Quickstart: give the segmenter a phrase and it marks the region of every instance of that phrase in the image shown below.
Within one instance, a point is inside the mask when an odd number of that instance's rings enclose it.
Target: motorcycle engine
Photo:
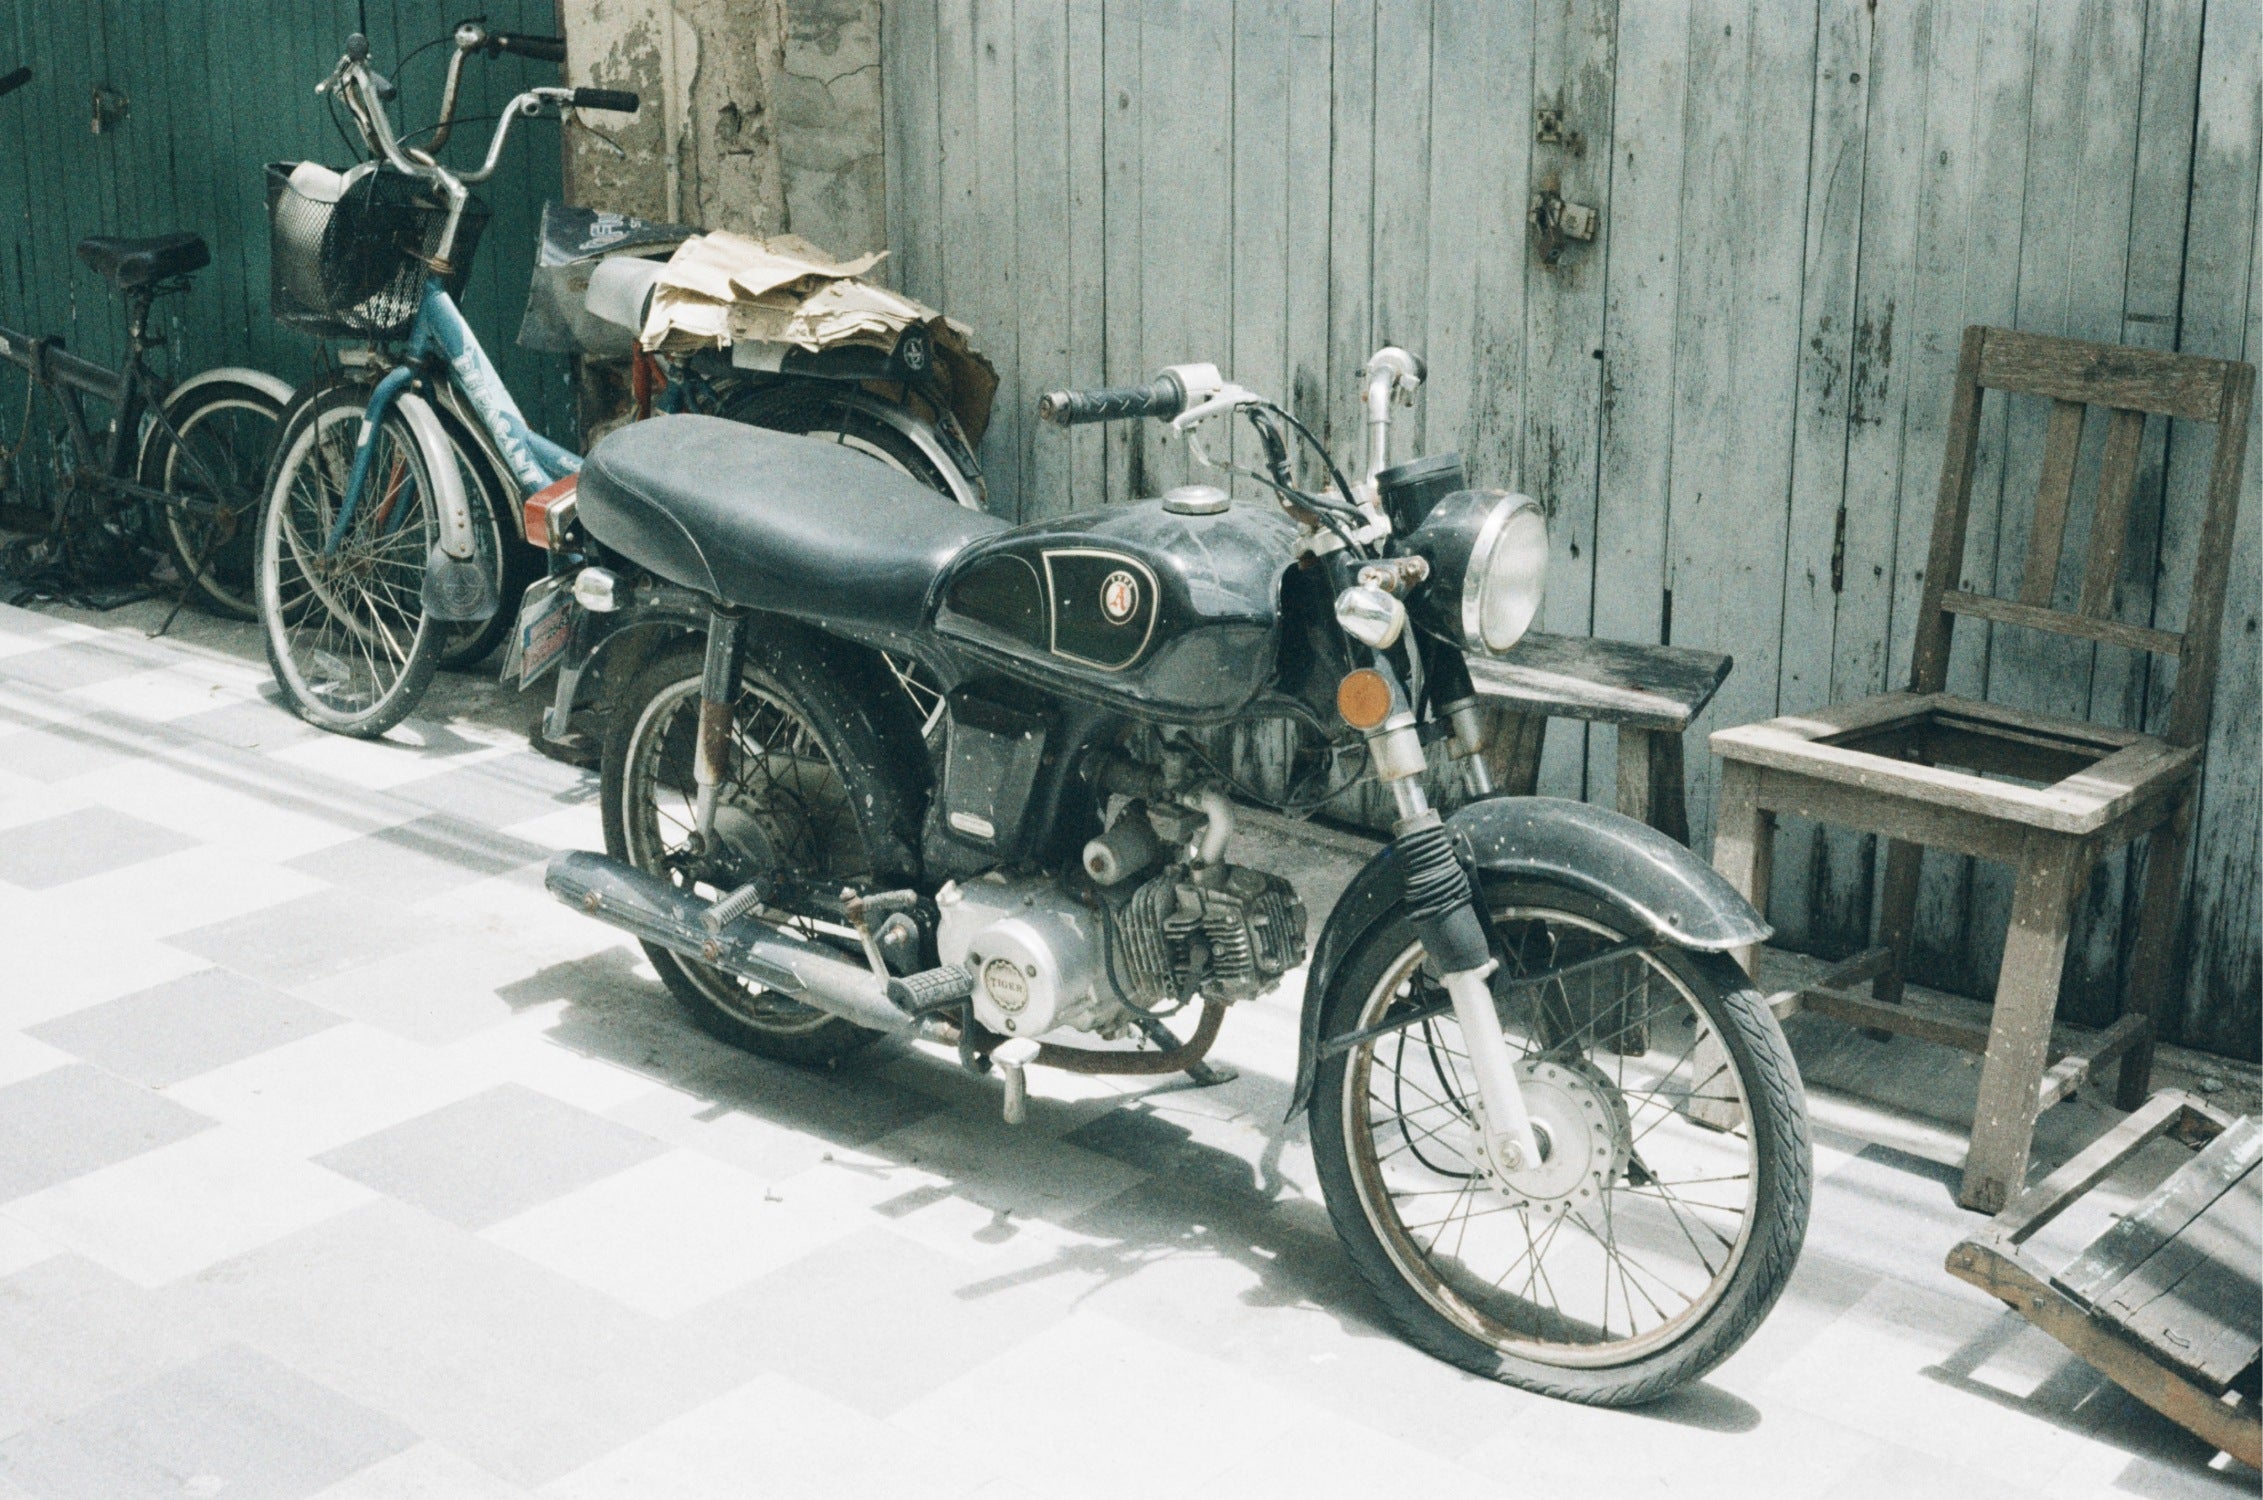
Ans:
[[[1267,872],[1223,864],[1195,867],[1174,863],[1133,886],[1127,899],[1088,906],[1056,880],[992,875],[946,886],[938,895],[938,946],[943,962],[964,964],[976,977],[972,1001],[976,1019],[993,1031],[1030,1038],[1065,1027],[1115,1037],[1131,1029],[1136,1012],[1199,992],[1212,1000],[1231,1001],[1262,995],[1305,958],[1306,913],[1289,882]]]

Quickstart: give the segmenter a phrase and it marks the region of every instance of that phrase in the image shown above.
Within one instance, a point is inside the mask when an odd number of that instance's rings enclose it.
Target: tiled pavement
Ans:
[[[1908,1041],[1877,1045],[1822,1026],[1794,1034],[1815,1095],[1820,1183],[1809,1247],[1787,1298],[1750,1346],[1703,1385],[1644,1413],[1584,1411],[1461,1377],[1383,1333],[1329,1235],[1300,1133],[1276,1127],[1293,1053],[1294,992],[1236,1013],[1220,1049],[1242,1078],[1211,1092],[1043,1078],[1027,1126],[1002,1125],[994,1090],[917,1048],[883,1048],[824,1076],[739,1056],[690,1028],[625,940],[550,903],[538,878],[547,851],[597,842],[593,783],[524,749],[525,704],[456,715],[472,685],[377,746],[317,736],[265,701],[257,649],[145,642],[137,631],[0,608],[0,1497],[913,1496],[930,1495],[2021,1496],[2254,1494],[2255,1475],[2211,1469],[2195,1444],[1939,1268],[1967,1221],[1949,1202],[1970,1070]],[[2105,1116],[2087,1101],[2048,1117],[2048,1147],[2088,1138]],[[1296,866],[1321,882],[1342,863],[1304,853]]]

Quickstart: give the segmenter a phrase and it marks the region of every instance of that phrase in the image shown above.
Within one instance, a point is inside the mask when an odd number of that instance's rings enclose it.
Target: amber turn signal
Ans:
[[[1389,682],[1380,672],[1370,668],[1361,668],[1348,673],[1339,681],[1336,704],[1343,719],[1354,728],[1366,732],[1379,727],[1391,714],[1392,694]]]
[[[554,551],[564,529],[562,522],[577,493],[577,475],[568,475],[527,497],[523,503],[522,514],[526,539],[531,545]],[[562,523],[553,525],[554,516]]]

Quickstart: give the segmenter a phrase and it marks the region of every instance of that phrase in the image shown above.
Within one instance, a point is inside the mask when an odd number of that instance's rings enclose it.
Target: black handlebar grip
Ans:
[[[360,63],[367,59],[369,52],[368,39],[361,33],[357,32],[349,35],[345,44],[345,54],[351,62]]]
[[[0,96],[4,96],[21,88],[30,82],[33,76],[33,70],[27,66],[20,66],[4,75],[0,75]]]
[[[566,60],[566,41],[562,38],[524,34],[490,33],[487,44],[496,51],[509,53],[539,61],[563,64]]]
[[[572,92],[570,102],[573,107],[632,114],[638,112],[640,105],[639,95],[630,91],[592,88],[575,88]]]
[[[1038,412],[1041,419],[1063,426],[1149,417],[1160,419],[1174,418],[1184,409],[1185,391],[1176,378],[1165,374],[1147,385],[1049,392],[1040,398]]]

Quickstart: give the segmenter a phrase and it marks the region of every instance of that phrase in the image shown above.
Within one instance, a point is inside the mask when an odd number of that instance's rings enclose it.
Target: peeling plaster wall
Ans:
[[[574,202],[646,216],[761,233],[790,229],[831,250],[852,254],[885,243],[879,0],[566,0],[562,7],[574,84],[633,89],[647,102],[636,118],[592,115],[588,122],[619,146],[618,154],[585,127],[568,129],[564,180]]]
[[[829,250],[849,256],[886,245],[881,59],[881,0],[787,0],[788,30],[777,109],[785,194],[792,231]]]
[[[774,123],[784,68],[786,25],[784,0],[568,0],[561,8],[569,49],[571,83],[636,90],[646,103],[635,119],[599,114],[567,131],[565,177],[568,196],[575,202],[639,215],[765,233],[788,227],[784,177]]]

